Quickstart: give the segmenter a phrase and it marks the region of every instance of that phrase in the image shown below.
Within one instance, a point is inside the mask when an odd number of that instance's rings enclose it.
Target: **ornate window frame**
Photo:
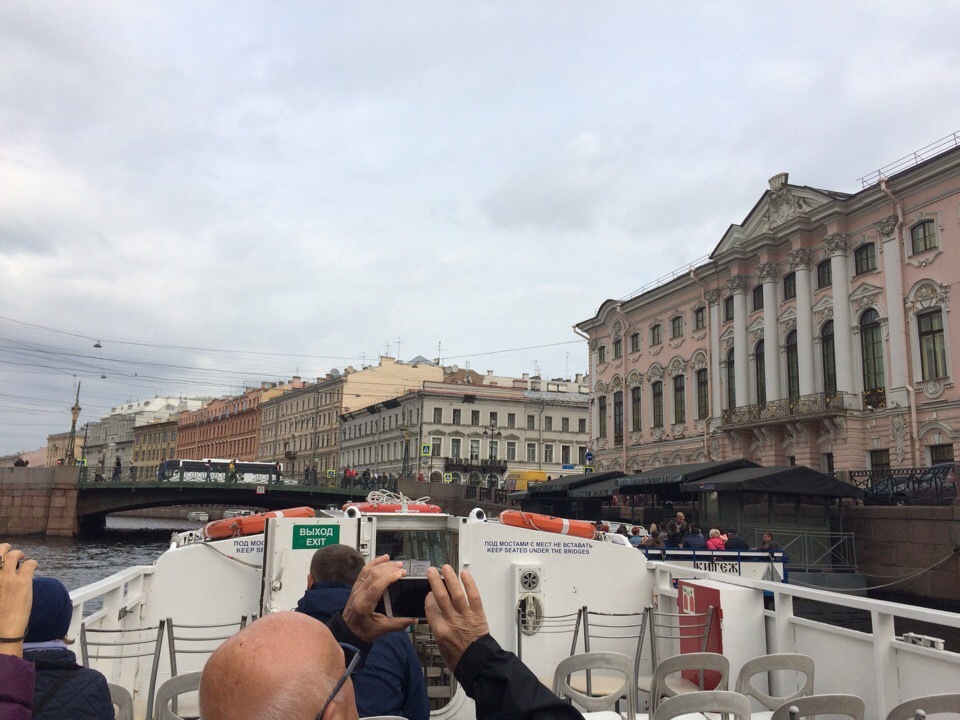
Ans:
[[[932,399],[940,397],[945,389],[953,387],[952,372],[950,328],[948,320],[949,306],[949,286],[928,278],[924,278],[913,285],[907,294],[904,302],[909,330],[909,340],[912,363],[912,385],[927,397]],[[926,380],[922,380],[922,369],[920,355],[920,346],[919,327],[917,316],[938,309],[943,313],[943,328],[946,359],[947,377]]]

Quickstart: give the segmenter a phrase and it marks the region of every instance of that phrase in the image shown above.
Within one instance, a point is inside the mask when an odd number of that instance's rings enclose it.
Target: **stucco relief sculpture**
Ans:
[[[706,293],[706,300],[710,305],[714,305],[718,303],[720,299],[720,292],[716,290],[711,290]]]
[[[892,215],[874,223],[874,227],[882,238],[892,236],[895,230],[897,222],[897,217]]]
[[[728,282],[728,286],[731,292],[735,294],[740,293],[745,293],[748,291],[750,284],[750,280],[749,276],[743,275],[733,275]]]
[[[768,207],[763,216],[769,229],[788,221],[803,213],[806,207],[803,199],[794,195],[786,185],[786,174],[781,174],[771,179],[770,183],[771,191],[768,201]]]
[[[922,284],[905,302],[906,307],[911,313],[937,305],[942,306],[945,310],[948,309],[948,296],[949,290],[947,286],[932,281]]]
[[[894,440],[895,454],[898,462],[902,462],[905,454],[905,440],[907,432],[906,430],[907,426],[906,420],[902,414],[898,414],[891,420],[891,429]]]
[[[791,251],[788,255],[788,262],[791,270],[806,269],[810,267],[812,260],[812,255],[809,249],[801,248]]]
[[[779,269],[775,263],[763,263],[757,267],[757,276],[762,283],[771,282],[775,282],[779,277]]]
[[[833,319],[833,311],[832,307],[827,307],[819,310],[815,311],[814,315],[818,323],[822,324],[829,320]]]
[[[711,441],[710,452],[711,459],[716,460],[721,460],[721,445],[719,437],[713,437]]]
[[[827,237],[824,242],[829,256],[840,255],[845,255],[848,253],[849,243],[845,233],[836,233]]]
[[[928,399],[937,399],[943,392],[947,385],[942,379],[932,379],[922,383],[919,388]]]

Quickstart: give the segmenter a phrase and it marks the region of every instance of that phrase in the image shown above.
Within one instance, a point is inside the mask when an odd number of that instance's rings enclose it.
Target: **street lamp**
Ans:
[[[491,419],[490,423],[483,431],[483,437],[487,439],[488,445],[489,464],[487,478],[485,478],[487,482],[487,486],[491,487],[491,476],[496,476],[493,469],[496,458],[496,452],[494,443],[500,440],[503,436],[498,426]]]

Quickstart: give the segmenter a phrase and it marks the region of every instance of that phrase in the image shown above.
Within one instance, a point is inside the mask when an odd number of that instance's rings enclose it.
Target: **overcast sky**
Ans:
[[[728,225],[742,221],[777,172],[788,171],[791,182],[847,192],[860,190],[858,178],[960,129],[960,4],[953,2],[539,2],[200,2],[55,2],[7,0],[0,13],[0,454],[42,447],[49,432],[66,432],[76,381],[82,381],[80,422],[96,420],[118,403],[161,395],[228,394],[252,384],[369,363],[388,350],[404,360],[422,354],[479,370],[567,377],[587,369],[586,346],[570,330],[609,297],[622,297],[713,250]]]

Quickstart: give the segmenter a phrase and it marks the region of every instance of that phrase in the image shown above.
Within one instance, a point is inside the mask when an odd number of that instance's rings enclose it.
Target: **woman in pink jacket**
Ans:
[[[725,542],[718,529],[715,528],[710,530],[709,537],[706,543],[707,550],[724,550],[725,546]]]

